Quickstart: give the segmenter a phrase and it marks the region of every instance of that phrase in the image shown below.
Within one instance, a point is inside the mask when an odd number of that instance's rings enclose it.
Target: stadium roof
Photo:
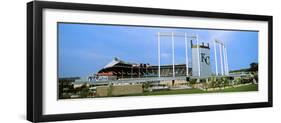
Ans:
[[[104,68],[109,68],[114,66],[115,65],[119,63],[124,64],[137,65],[137,64],[123,61],[123,60],[118,59],[120,58],[115,57],[113,60],[103,67]]]

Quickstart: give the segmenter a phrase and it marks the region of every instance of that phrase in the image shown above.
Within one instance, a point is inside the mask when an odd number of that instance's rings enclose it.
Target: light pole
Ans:
[[[218,76],[218,71],[217,64],[217,60],[216,47],[216,42],[214,42],[214,52],[215,60],[215,64],[216,76]]]
[[[174,35],[173,31],[171,35],[172,39],[172,57],[173,71],[173,77],[175,77],[175,69],[174,56]]]
[[[222,42],[216,39],[215,38],[214,47],[215,54],[216,70],[216,74],[218,75],[217,69],[217,65],[216,50],[216,44],[220,45],[219,46],[220,54],[220,64],[222,65],[220,65],[222,77],[224,75],[229,75],[228,62],[227,54],[227,50],[225,44]]]
[[[220,53],[220,58],[221,70],[221,74],[224,75],[224,71],[223,68],[225,67],[223,65],[222,54],[223,56],[222,51],[222,45],[220,43],[219,47]]]
[[[228,63],[227,54],[226,46],[224,44],[224,50],[225,64],[225,71],[226,75],[229,75]]]
[[[189,72],[188,67],[188,53],[187,38],[196,38],[198,43],[198,41],[197,37],[198,38],[197,34],[196,36],[188,36],[187,33],[182,34],[178,33],[170,32],[171,33],[167,32],[161,32],[163,33],[158,32],[157,34],[158,48],[158,75],[159,79],[161,76],[160,72],[161,68],[160,69],[161,65],[160,67],[161,60],[159,59],[161,59],[160,54],[161,56],[160,51],[161,47],[160,45],[161,41],[160,37],[163,36],[171,37],[172,41],[172,54],[173,70],[173,77],[175,77],[175,66],[174,55],[175,51],[174,44],[174,37],[184,37],[185,45],[185,55],[186,59],[185,57],[186,63],[186,76],[190,75],[187,73]]]
[[[158,76],[160,79],[161,76],[161,74],[160,71],[161,73],[160,69],[161,71],[160,64],[160,33],[159,31],[157,35],[158,39]]]
[[[197,51],[197,55],[198,61],[197,59],[198,63],[198,75],[200,78],[200,71],[201,73],[200,68],[201,70],[200,65],[200,48],[198,40],[198,35],[196,35]]]
[[[188,50],[187,46],[188,48],[187,43],[187,34],[185,31],[185,38],[184,36],[185,40],[185,56],[186,60],[185,58],[186,62],[186,76],[189,76],[188,61]]]

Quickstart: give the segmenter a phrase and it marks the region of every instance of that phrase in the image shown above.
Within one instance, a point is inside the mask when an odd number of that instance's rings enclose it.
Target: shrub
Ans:
[[[195,84],[197,83],[197,79],[190,79],[189,84],[191,86],[194,88]]]

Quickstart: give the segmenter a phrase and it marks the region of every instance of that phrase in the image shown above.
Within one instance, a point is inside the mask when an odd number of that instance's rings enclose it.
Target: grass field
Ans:
[[[258,85],[256,84],[251,84],[249,85],[244,86],[233,88],[229,88],[221,90],[213,91],[209,91],[212,92],[237,92],[252,91],[258,91]]]
[[[223,89],[219,90],[211,91],[205,91],[198,89],[192,89],[176,90],[167,90],[163,91],[149,92],[145,92],[141,94],[127,95],[125,96],[142,96],[159,95],[166,95],[183,94],[191,94],[208,93],[215,93],[232,92],[239,92],[254,91],[258,91],[258,85],[256,84],[250,84],[252,85],[247,85],[243,86]]]

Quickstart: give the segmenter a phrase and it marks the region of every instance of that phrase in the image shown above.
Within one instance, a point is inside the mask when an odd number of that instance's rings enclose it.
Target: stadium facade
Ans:
[[[186,64],[182,64],[160,65],[151,65],[148,63],[134,63],[126,61],[124,61],[116,57],[96,73],[91,75],[88,77],[89,81],[98,81],[117,80],[121,80],[133,78],[155,78],[159,77],[159,67],[160,69],[160,75],[162,78],[165,77],[191,77],[189,76],[204,78],[211,76],[212,72],[211,70],[210,57],[210,49],[209,44],[193,45],[191,42],[192,54],[192,64],[190,68],[189,66],[187,71],[187,66]],[[188,75],[187,73],[188,70]]]
[[[124,61],[118,58],[114,58],[113,60],[106,65],[100,70],[95,74],[90,76],[89,79],[92,80],[117,80],[122,79],[137,78],[141,78],[158,77],[158,65],[151,65],[147,63],[138,63],[140,64]],[[173,74],[173,66],[171,65],[161,65],[161,69],[160,71],[161,77],[171,77]],[[176,76],[185,76],[186,74],[186,65],[184,64],[176,64],[175,66],[175,70]],[[189,69],[189,73],[190,75],[192,70],[190,67]]]
[[[205,43],[199,44],[198,35],[189,35],[186,33],[173,33],[175,32],[168,33],[166,32],[162,33],[158,32],[157,35],[157,54],[158,64],[154,65],[150,65],[149,63],[133,63],[126,61],[124,61],[116,57],[96,73],[90,75],[88,78],[89,81],[99,81],[116,80],[134,78],[158,78],[169,77],[173,79],[173,80],[177,77],[186,77],[186,80],[191,77],[199,79],[204,79],[210,77],[212,74],[210,51],[209,43]],[[214,52],[215,68],[216,72],[215,75],[219,76],[218,66],[221,68],[220,75],[222,76],[229,75],[228,65],[227,54],[226,48],[223,42],[216,40],[214,42],[214,49],[213,47]],[[172,52],[172,64],[164,65],[161,64],[161,37],[170,37],[172,43],[171,47],[172,49],[171,54]],[[175,47],[174,42],[176,41],[173,37],[184,38],[184,40],[176,40],[179,41],[185,41],[185,64],[175,64]],[[219,47],[219,51],[220,61],[217,60],[217,55],[216,51],[218,45]],[[191,55],[191,60],[188,59],[190,55],[188,54],[192,54]],[[197,44],[192,44],[194,40]],[[189,51],[188,49],[191,49],[191,53]],[[189,65],[190,61],[192,65]]]

